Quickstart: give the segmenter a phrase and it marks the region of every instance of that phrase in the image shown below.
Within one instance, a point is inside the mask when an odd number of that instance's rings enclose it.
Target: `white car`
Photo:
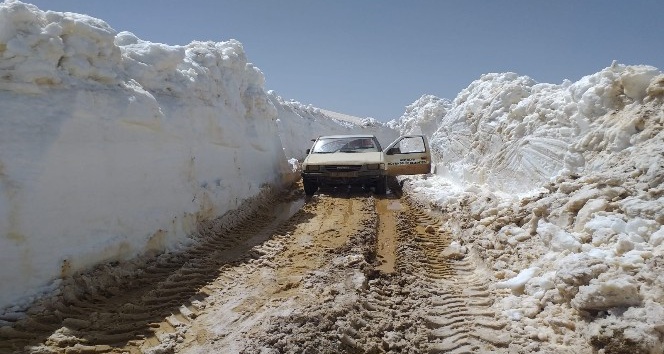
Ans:
[[[387,190],[387,176],[426,174],[431,171],[431,155],[427,139],[422,135],[409,135],[399,137],[383,151],[375,135],[336,135],[334,136],[322,136],[316,139],[311,149],[307,149],[307,156],[302,165],[302,175],[305,194],[310,196],[314,194],[320,186],[358,184],[368,186],[373,186],[376,194],[385,194]]]

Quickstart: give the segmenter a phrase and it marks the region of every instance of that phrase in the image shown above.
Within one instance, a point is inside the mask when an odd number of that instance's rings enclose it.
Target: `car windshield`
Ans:
[[[332,153],[339,152],[346,153],[369,152],[376,152],[381,151],[380,145],[378,143],[374,138],[368,137],[348,137],[338,138],[321,138],[317,140],[312,150],[313,153]]]

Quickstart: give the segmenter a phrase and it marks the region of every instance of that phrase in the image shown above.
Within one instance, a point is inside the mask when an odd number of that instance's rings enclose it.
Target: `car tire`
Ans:
[[[375,193],[379,195],[383,195],[386,194],[387,190],[387,177],[385,176],[381,176],[376,183],[375,189]]]
[[[310,196],[312,196],[318,189],[318,184],[315,182],[304,180],[303,182],[304,192],[305,190],[305,195]]]

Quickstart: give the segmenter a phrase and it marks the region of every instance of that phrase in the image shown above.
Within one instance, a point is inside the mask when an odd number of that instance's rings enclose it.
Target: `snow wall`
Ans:
[[[510,349],[519,352],[600,352],[625,345],[634,352],[664,353],[664,273],[662,263],[664,256],[664,75],[656,68],[644,65],[630,66],[615,64],[573,83],[566,81],[559,85],[535,83],[532,79],[512,73],[487,74],[475,81],[452,101],[426,96],[413,103],[399,120],[388,124],[405,132],[423,132],[430,135],[436,163],[436,175],[423,177],[409,177],[404,186],[409,195],[431,208],[441,210],[446,221],[443,227],[453,238],[451,249],[481,259],[486,268],[481,273],[496,281],[490,286],[499,293],[506,289],[494,305],[510,323],[512,333],[523,333],[525,339],[511,338]]]
[[[279,186],[292,181],[296,176],[283,151],[298,157],[310,144],[298,135],[315,131],[322,134],[353,131],[353,125],[326,122],[299,129],[289,119],[311,119],[306,113],[281,116],[288,108],[281,107],[275,97],[265,94],[263,73],[248,62],[241,44],[234,40],[223,42],[194,42],[183,47],[144,42],[129,32],[116,32],[103,21],[83,15],[42,11],[31,5],[13,1],[0,4],[0,257],[0,308],[32,301],[31,297],[58,285],[58,278],[103,262],[126,260],[141,254],[181,249],[192,241],[188,237],[200,221],[218,217],[259,193],[266,185]],[[281,132],[292,137],[279,137],[279,128],[291,126]],[[370,132],[366,127],[356,126],[360,132]]]
[[[560,85],[534,82],[531,78],[513,73],[487,73],[461,91],[453,102],[426,94],[409,106],[402,117],[387,124],[403,133],[423,133],[429,136],[435,156],[437,174],[461,185],[483,184],[495,190],[511,193],[536,189],[553,178],[562,174],[576,173],[592,167],[587,165],[583,153],[589,150],[616,153],[635,145],[634,135],[642,129],[643,118],[636,115],[624,117],[610,113],[641,109],[645,101],[654,105],[664,89],[664,76],[656,67],[642,65],[630,66],[613,63],[610,67],[573,83],[567,80]]]

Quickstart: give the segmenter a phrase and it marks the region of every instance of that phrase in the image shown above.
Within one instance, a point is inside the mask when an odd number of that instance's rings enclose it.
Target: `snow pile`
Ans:
[[[424,95],[407,107],[405,112],[399,119],[388,122],[388,126],[400,131],[402,135],[413,134],[425,134],[430,138],[433,133],[441,125],[443,117],[447,114],[449,109],[453,106],[449,100],[439,98],[432,95]]]
[[[534,188],[561,172],[573,172],[585,166],[581,152],[590,149],[602,149],[607,147],[616,152],[629,146],[629,139],[636,129],[636,121],[628,119],[620,122],[607,122],[606,130],[588,134],[588,130],[609,112],[623,109],[626,105],[643,100],[651,80],[660,73],[656,68],[645,66],[627,66],[615,64],[609,68],[573,83],[567,81],[560,85],[539,84],[527,77],[511,73],[484,75],[459,94],[451,106],[447,101],[428,99],[408,109],[422,116],[418,121],[405,114],[397,124],[411,131],[413,126],[430,124],[433,115],[438,122],[432,141],[439,163],[438,169],[452,180],[493,185],[498,191],[517,192]],[[583,135],[587,139],[584,145],[576,147],[571,146]]]
[[[3,89],[38,91],[32,84],[51,85],[61,84],[70,75],[74,77],[107,84],[119,82],[118,72],[115,68],[120,64],[122,57],[119,48],[112,43],[116,32],[104,22],[84,15],[75,15],[50,12],[40,12],[33,6],[11,1],[3,3],[0,12],[0,51],[3,61],[1,78]]]
[[[323,135],[364,134],[371,134],[377,137],[383,148],[387,147],[390,143],[398,137],[398,132],[384,123],[379,122],[372,118],[361,118],[345,115],[303,104],[293,100],[285,100],[271,90],[268,95],[278,111],[278,128],[286,156],[302,160],[306,155],[306,150],[312,146],[312,140]]]
[[[471,247],[493,272],[497,291],[505,291],[502,301],[496,304],[506,317],[512,320],[513,344],[529,351],[555,352],[569,347],[602,349],[622,346],[640,352],[661,353],[664,349],[664,176],[664,112],[663,77],[659,70],[649,66],[614,65],[574,83],[566,82],[560,85],[539,84],[526,77],[510,73],[484,75],[459,94],[451,108],[441,102],[440,110],[446,112],[431,139],[438,165],[437,176],[409,179],[408,190],[442,211],[456,242]]]
[[[301,121],[320,117],[292,114],[264,90],[264,74],[248,62],[241,44],[233,39],[226,42],[193,42],[182,47],[146,42],[127,32],[117,32],[103,21],[81,14],[48,12],[14,0],[0,3],[0,227],[0,255],[4,265],[0,270],[0,307],[29,301],[55,279],[106,261],[126,260],[141,254],[175,250],[192,243],[190,236],[201,221],[212,219],[240,206],[242,202],[261,193],[269,185],[278,186],[297,178],[296,160],[287,161],[283,147],[291,156],[301,156],[313,132],[374,131],[359,125],[324,122],[298,127]]]

